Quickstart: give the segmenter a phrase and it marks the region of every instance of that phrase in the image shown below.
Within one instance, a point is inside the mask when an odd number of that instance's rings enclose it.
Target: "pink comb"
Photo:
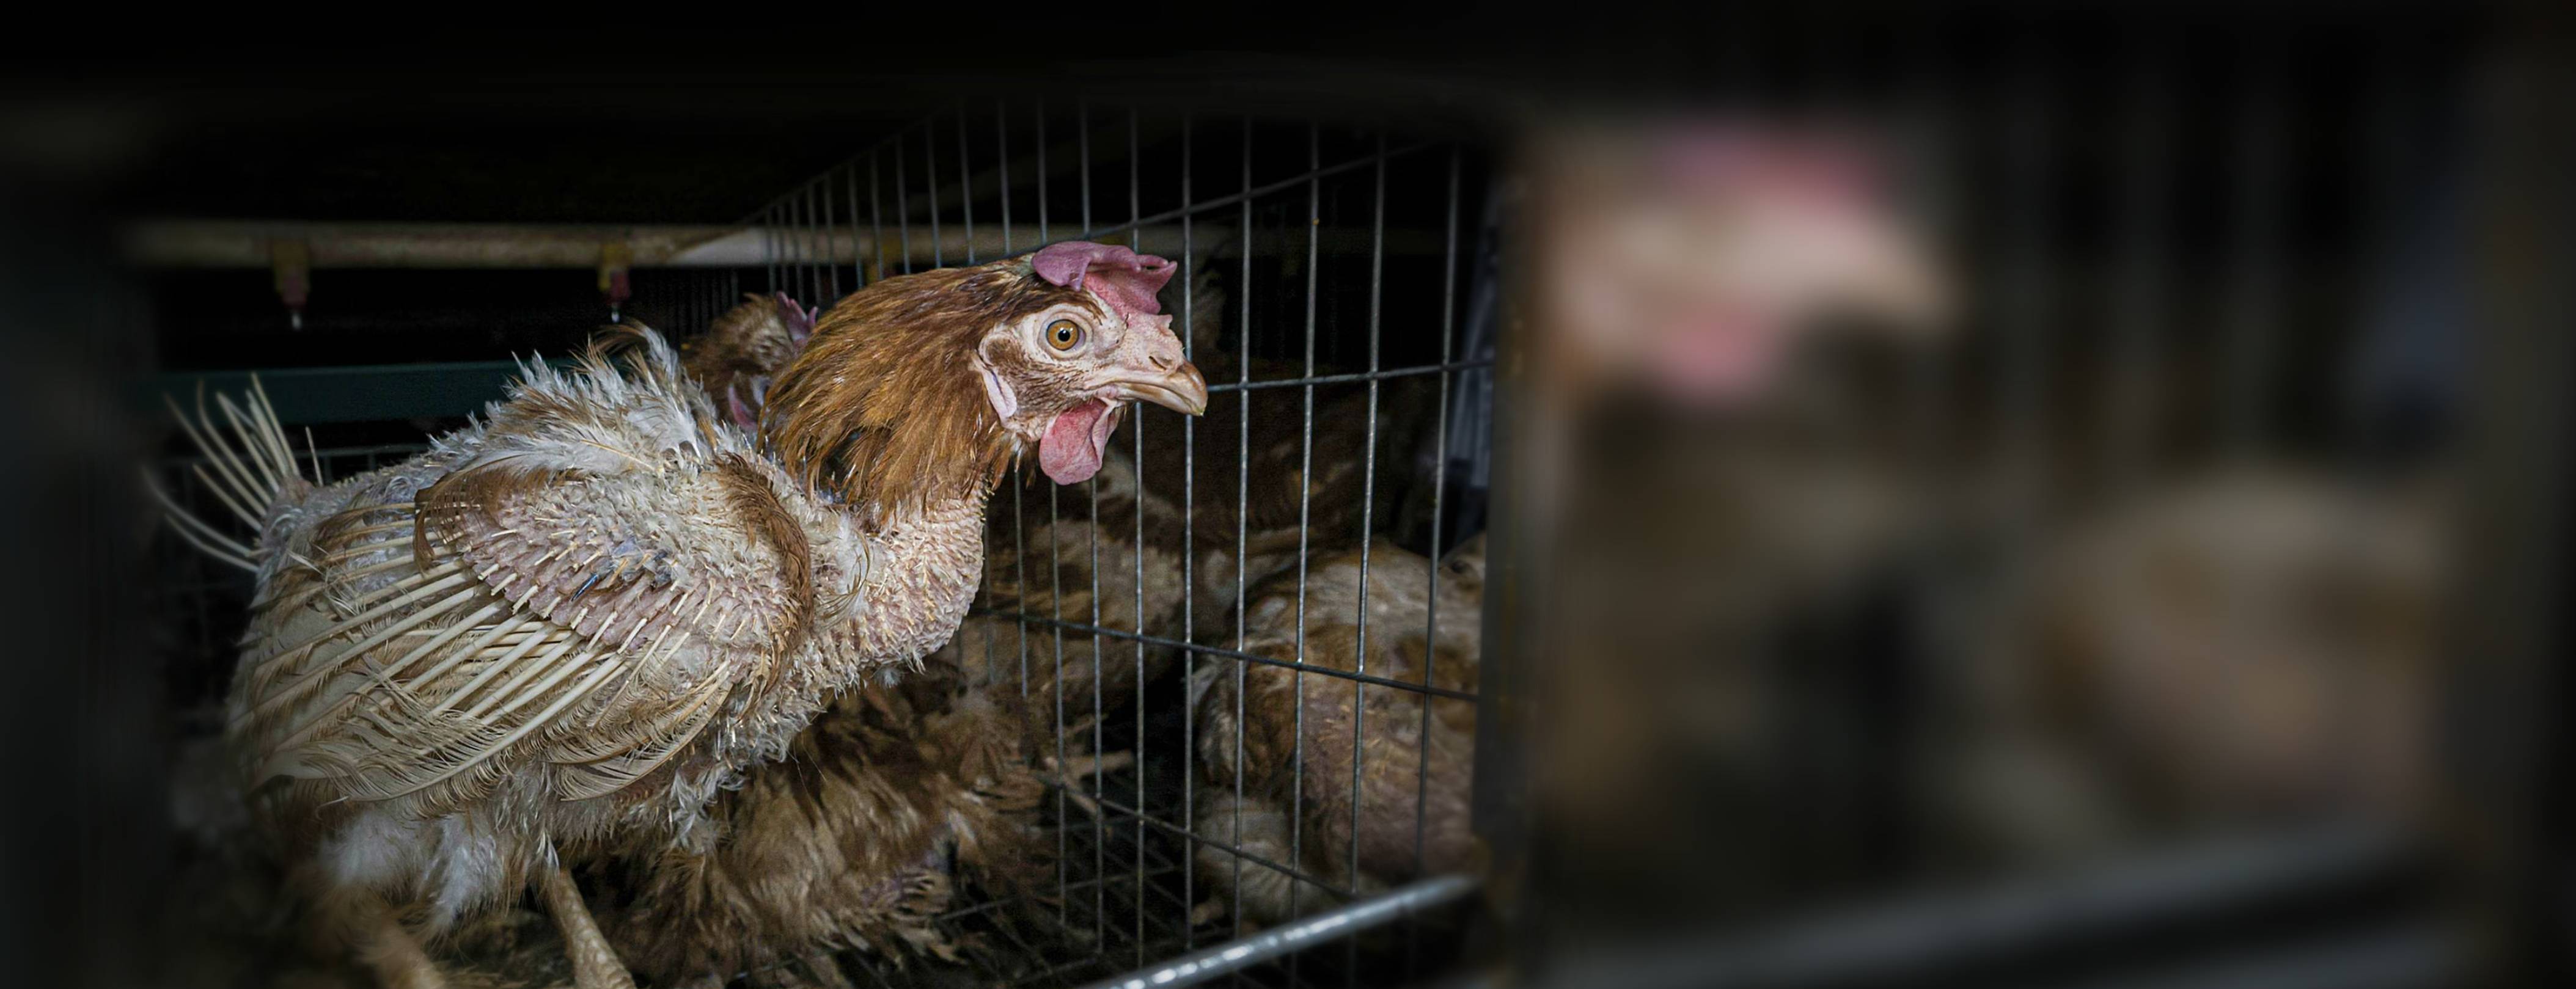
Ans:
[[[1124,315],[1160,313],[1156,294],[1170,279],[1177,269],[1171,261],[1157,256],[1137,254],[1127,247],[1075,241],[1049,245],[1030,256],[1034,272],[1054,285],[1087,289],[1101,296]]]
[[[811,309],[800,306],[784,291],[775,293],[776,300],[781,308],[782,320],[793,342],[801,346],[811,333],[819,308]]]

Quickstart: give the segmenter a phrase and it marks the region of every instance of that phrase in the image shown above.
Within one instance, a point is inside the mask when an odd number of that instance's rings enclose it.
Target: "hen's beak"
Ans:
[[[1193,364],[1183,361],[1172,368],[1159,374],[1125,379],[1117,382],[1115,387],[1122,398],[1152,402],[1188,415],[1201,415],[1207,407],[1209,395],[1203,375]]]

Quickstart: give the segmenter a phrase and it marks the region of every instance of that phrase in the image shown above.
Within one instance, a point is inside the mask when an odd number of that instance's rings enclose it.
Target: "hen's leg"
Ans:
[[[548,910],[557,924],[574,970],[574,981],[578,989],[634,989],[633,978],[610,946],[591,915],[569,872],[559,865],[543,874],[539,883],[542,896]]]

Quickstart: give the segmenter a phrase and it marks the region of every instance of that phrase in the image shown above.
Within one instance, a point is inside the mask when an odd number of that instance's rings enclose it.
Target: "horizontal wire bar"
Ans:
[[[2033,946],[2066,943],[2239,907],[2262,899],[2325,890],[2400,868],[2416,845],[2400,832],[2365,822],[2345,822],[2159,853],[2078,875],[2028,877],[1988,888],[1926,894],[1852,908],[1730,937],[1697,936],[1665,942],[1627,944],[1579,969],[1565,969],[1562,984],[1787,986],[1867,982],[1896,973],[1931,973],[2012,956]]]
[[[1229,648],[1199,644],[1079,622],[1057,619],[1025,613],[977,609],[969,612],[989,617],[1014,619],[1071,631],[1082,632],[1186,650],[1208,655],[1222,656],[1254,663],[1360,682],[1415,693],[1473,702],[1479,698],[1475,693],[1272,658]]]
[[[1210,384],[1207,389],[1211,393],[1371,381],[1488,368],[1494,363],[1490,357],[1469,360],[1375,371],[1302,377],[1288,379]]]
[[[1194,984],[1292,953],[1324,939],[1342,937],[1463,898],[1478,888],[1477,880],[1460,874],[1423,880],[1376,897],[1179,958],[1152,969],[1093,984],[1089,989],[1140,989]]]

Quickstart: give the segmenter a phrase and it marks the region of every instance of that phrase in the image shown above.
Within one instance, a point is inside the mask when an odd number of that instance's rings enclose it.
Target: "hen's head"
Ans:
[[[763,413],[763,434],[773,452],[812,488],[851,504],[873,505],[877,514],[932,499],[973,496],[997,477],[1013,455],[1034,444],[1043,470],[1060,484],[1086,480],[1097,470],[1124,403],[1138,398],[1197,415],[1208,403],[1204,378],[1187,360],[1154,296],[1175,270],[1171,262],[1111,245],[1071,242],[989,264],[891,278],[855,292],[824,315],[803,355],[782,374]]]
[[[710,397],[727,417],[747,429],[757,428],[757,414],[776,375],[800,353],[812,331],[816,313],[782,292],[769,296],[746,294],[745,301],[715,319],[704,333],[682,345],[682,356],[687,369],[706,389]]]

